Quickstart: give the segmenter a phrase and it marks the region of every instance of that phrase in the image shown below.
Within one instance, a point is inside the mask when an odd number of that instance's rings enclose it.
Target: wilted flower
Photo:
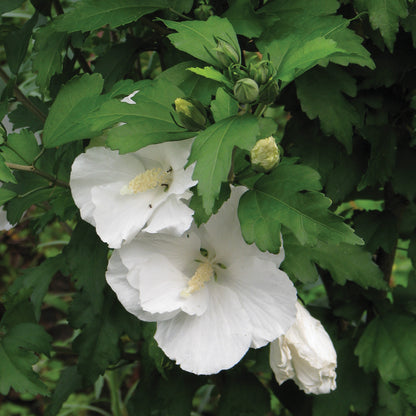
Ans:
[[[249,246],[243,240],[236,212],[241,189],[233,190],[229,201],[204,225],[192,228],[181,237],[144,234],[119,250],[114,251],[109,263],[106,279],[125,308],[140,319],[157,322],[156,341],[168,357],[176,361],[184,370],[197,374],[212,374],[231,367],[241,359],[250,347],[259,348],[285,333],[295,320],[296,310],[296,290],[286,274],[277,268],[284,258],[283,249],[279,255],[261,252],[253,245]]]
[[[250,155],[251,161],[254,169],[262,171],[269,171],[279,163],[280,159],[280,152],[273,136],[271,136],[257,141],[255,145],[252,149]]]
[[[165,232],[180,235],[191,226],[193,211],[182,201],[190,198],[192,194],[188,189],[197,183],[192,180],[193,166],[184,169],[191,147],[192,139],[177,142],[167,142],[148,146],[136,152],[123,155],[103,147],[93,147],[77,157],[73,163],[70,181],[71,190],[75,203],[80,209],[82,218],[96,227],[97,233],[110,247],[119,248],[123,242],[130,242],[141,229],[150,233]]]
[[[297,313],[296,320],[292,327],[282,336],[270,344],[270,364],[272,369],[279,384],[289,379],[293,379],[300,389],[308,393],[321,394],[328,393],[336,388],[336,375],[337,357],[336,352],[329,336],[318,319],[313,318],[305,308],[299,303],[297,303]]]
[[[234,87],[234,95],[238,102],[243,104],[245,103],[249,103],[253,102],[257,100],[259,95],[259,88],[256,82],[249,78],[244,78],[237,81]]]

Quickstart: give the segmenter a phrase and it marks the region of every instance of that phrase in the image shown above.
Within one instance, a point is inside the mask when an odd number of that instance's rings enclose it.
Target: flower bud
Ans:
[[[239,80],[238,80],[234,86],[234,95],[238,102],[244,104],[253,102],[257,100],[259,95],[259,88],[257,83],[253,80],[249,78],[244,78]]]
[[[256,63],[251,62],[249,65],[249,73],[250,77],[256,81],[259,85],[265,84],[269,79],[272,75],[269,66],[270,65],[268,61],[260,61]]]
[[[252,166],[254,170],[265,172],[269,171],[279,163],[280,159],[280,152],[278,147],[273,136],[268,137],[257,141],[255,145],[252,149],[250,154]]]
[[[259,102],[266,104],[270,104],[274,102],[277,97],[279,93],[279,88],[278,84],[276,80],[274,80],[269,83],[263,86],[264,87],[260,90],[259,97]]]
[[[177,98],[175,101],[175,109],[179,116],[181,123],[190,131],[197,131],[205,128],[206,120],[207,118],[206,111],[202,104],[198,101],[190,98],[186,99],[181,98]]]
[[[202,20],[206,20],[211,16],[214,14],[213,9],[211,5],[207,4],[203,1],[200,1],[199,7],[198,7],[194,10],[194,14],[197,19]]]
[[[270,364],[272,369],[279,384],[281,384],[288,379],[293,379],[300,389],[307,393],[320,394],[328,393],[336,388],[336,380],[337,355],[331,340],[321,323],[310,315],[308,311],[299,302],[296,304],[297,310],[296,321],[288,331],[271,343],[270,352]]]
[[[217,44],[217,46],[214,50],[216,51],[217,59],[225,68],[233,64],[239,63],[240,57],[238,53],[234,47],[229,43],[220,39]]]

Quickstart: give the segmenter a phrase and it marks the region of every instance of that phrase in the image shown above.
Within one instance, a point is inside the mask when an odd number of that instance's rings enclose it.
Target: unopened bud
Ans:
[[[259,85],[265,84],[269,79],[272,75],[272,73],[270,69],[270,63],[267,61],[262,61],[255,63],[251,62],[249,65],[249,73],[250,77],[256,81]]]
[[[244,104],[253,102],[257,100],[259,95],[259,88],[257,83],[253,80],[249,78],[244,78],[237,81],[234,87],[234,95],[238,102]]]
[[[218,42],[217,46],[214,50],[216,51],[217,59],[224,67],[229,67],[230,65],[239,63],[240,57],[238,51],[229,43],[220,39]]]
[[[175,109],[178,114],[179,118],[181,122],[188,130],[193,131],[197,131],[205,128],[206,121],[207,117],[206,115],[206,111],[202,104],[198,101],[190,98],[186,99],[181,98],[177,98],[175,101]]]
[[[265,85],[261,88],[259,96],[259,100],[260,102],[265,104],[269,104],[273,103],[276,99],[279,93],[279,88],[278,84],[276,80],[274,80],[269,83]]]
[[[265,172],[269,171],[279,163],[280,159],[280,152],[278,147],[273,136],[268,137],[257,141],[255,145],[252,149],[250,154],[251,158],[252,167],[258,171]]]
[[[212,6],[208,4],[206,4],[202,1],[200,1],[200,5],[194,10],[194,14],[197,19],[206,21],[210,16],[212,16],[214,13]]]

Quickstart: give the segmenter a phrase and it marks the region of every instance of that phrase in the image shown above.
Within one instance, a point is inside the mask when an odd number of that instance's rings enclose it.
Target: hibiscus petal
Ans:
[[[167,233],[178,236],[182,235],[187,230],[190,228],[193,218],[193,210],[173,196],[171,196],[153,212],[153,214],[149,220],[147,227],[142,230],[149,233]]]
[[[252,327],[248,316],[236,295],[230,289],[213,282],[209,286],[209,304],[206,312],[201,316],[190,316],[184,313],[180,313],[173,320],[158,322],[155,338],[161,348],[169,358],[176,360],[183,370],[198,374],[212,374],[231,367],[237,363],[244,355],[250,346]]]
[[[7,214],[3,207],[0,207],[0,231],[6,231],[12,228],[13,226],[8,222],[7,218]]]
[[[95,206],[91,199],[91,192],[94,187],[110,183],[118,182],[127,183],[138,174],[144,171],[144,167],[140,160],[134,154],[120,155],[115,151],[110,150],[103,147],[93,147],[77,157],[72,165],[70,183],[72,195],[76,204],[80,209],[82,218],[94,226],[95,222],[93,215]]]
[[[257,348],[264,346],[286,332],[295,321],[296,315],[296,290],[293,284],[285,273],[278,269],[274,263],[255,257],[246,257],[234,262],[219,274],[219,282],[227,286],[236,293],[247,312],[253,327],[252,340],[252,347]]]
[[[159,313],[153,314],[143,311],[140,304],[140,292],[130,285],[126,277],[128,270],[122,262],[118,251],[116,249],[110,258],[106,275],[107,282],[112,289],[116,294],[119,301],[127,311],[144,321],[161,321],[165,319],[170,319],[175,316],[177,312],[163,314]],[[132,273],[133,271],[128,272]]]

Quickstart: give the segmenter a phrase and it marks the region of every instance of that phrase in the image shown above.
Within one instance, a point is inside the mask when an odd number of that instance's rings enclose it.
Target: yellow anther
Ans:
[[[189,297],[193,293],[203,288],[204,284],[209,281],[214,273],[212,266],[208,263],[202,263],[197,269],[195,273],[192,277],[188,282],[188,287],[181,292],[181,296],[185,297]]]
[[[135,194],[139,192],[144,192],[156,188],[160,186],[164,186],[168,187],[170,185],[171,179],[170,171],[165,171],[160,168],[153,168],[146,171],[138,175],[129,182],[128,185],[123,186],[119,193],[122,195],[130,195]]]

